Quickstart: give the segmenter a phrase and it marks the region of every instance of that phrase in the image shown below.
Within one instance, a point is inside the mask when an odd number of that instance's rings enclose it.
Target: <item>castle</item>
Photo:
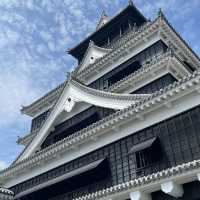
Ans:
[[[116,200],[174,200],[178,198],[182,200],[200,200],[200,134],[200,59],[174,29],[160,9],[155,20],[150,21],[134,6],[133,2],[129,0],[128,5],[116,15],[110,19],[104,11],[95,31],[74,47],[67,52],[78,60],[78,66],[71,72],[63,83],[33,103],[22,108],[22,113],[32,117],[31,132],[24,137],[18,139],[18,143],[25,146],[24,150],[11,165],[0,173],[0,199],[21,200]]]

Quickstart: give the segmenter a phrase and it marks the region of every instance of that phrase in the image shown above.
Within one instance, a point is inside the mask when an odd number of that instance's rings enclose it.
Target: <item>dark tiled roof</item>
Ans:
[[[47,156],[48,157],[52,154],[54,154],[64,148],[69,148],[80,140],[82,141],[87,138],[92,136],[98,131],[106,128],[112,126],[122,120],[130,119],[131,116],[135,117],[137,114],[141,113],[147,109],[151,107],[166,101],[166,99],[169,99],[175,96],[180,94],[191,87],[195,87],[200,81],[200,72],[199,70],[190,75],[185,77],[179,81],[172,84],[156,92],[148,98],[122,110],[118,111],[99,121],[65,138],[38,152],[37,153],[26,158],[21,161],[13,163],[10,167],[0,172],[0,177],[7,172],[12,169],[19,169],[22,167],[26,167],[32,163],[37,162],[41,159],[43,159]]]

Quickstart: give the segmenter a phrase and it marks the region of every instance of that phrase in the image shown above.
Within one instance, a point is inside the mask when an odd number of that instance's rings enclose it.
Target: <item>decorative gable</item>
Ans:
[[[133,105],[138,102],[150,97],[152,95],[146,94],[123,94],[107,92],[102,91],[90,88],[80,83],[75,80],[74,81],[70,75],[69,79],[64,88],[58,100],[54,106],[50,114],[44,123],[36,136],[24,150],[16,162],[20,161],[28,157],[38,150],[45,139],[54,128],[57,118],[64,112],[71,112],[76,103],[80,102],[84,102],[93,105],[116,110],[121,110]]]
[[[91,64],[93,64],[97,59],[101,58],[111,51],[111,49],[108,49],[96,46],[93,41],[90,41],[88,48],[83,59],[78,68],[78,71],[80,71],[84,69]]]
[[[97,25],[96,30],[100,29],[100,28],[106,24],[109,20],[109,18],[107,14],[106,15],[105,11],[103,11],[100,19],[98,24]]]

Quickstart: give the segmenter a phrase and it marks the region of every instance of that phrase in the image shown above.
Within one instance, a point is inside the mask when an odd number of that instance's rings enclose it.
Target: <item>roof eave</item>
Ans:
[[[131,4],[129,3],[126,7],[113,17],[105,24],[98,29],[96,30],[87,37],[82,41],[73,47],[67,50],[67,53],[71,55],[76,58],[79,58],[75,55],[77,54],[75,53],[78,48],[85,42],[99,31],[103,29],[107,26],[111,24],[114,20],[125,12],[130,8],[133,8],[137,13],[141,17],[146,21],[147,21],[147,18],[133,5],[135,4]]]
[[[149,108],[150,102],[151,101],[153,100],[154,104],[151,105],[153,105],[156,103],[154,102],[160,103],[160,100],[164,101],[166,100],[161,98],[164,97],[166,98],[166,93],[167,91],[169,96],[170,94],[170,98],[176,95],[178,99],[181,92],[182,93],[184,91],[188,93],[189,90],[190,92],[192,91],[188,88],[193,87],[195,91],[196,89],[196,84],[199,84],[200,76],[200,72],[198,71],[195,72],[195,73],[183,79],[177,83],[175,83],[169,86],[163,90],[158,91],[156,94],[154,94],[153,98],[148,99],[141,104],[137,105],[140,107],[136,108],[135,106],[128,109],[124,109],[123,111],[119,111],[118,113],[119,115],[114,114],[113,117],[117,117],[123,115],[126,119],[126,115],[123,113],[132,112],[133,115],[134,113],[133,109],[136,111],[135,109],[137,109],[137,113],[140,109],[142,112],[145,108],[145,107]],[[4,170],[0,173],[0,178],[7,177],[9,177],[9,174],[12,173],[12,169],[13,171],[15,167],[17,167],[19,171],[19,165],[23,165],[27,160],[27,162],[34,158],[36,156],[38,156],[42,154],[42,152],[39,153],[34,155],[33,155],[17,163],[12,164],[11,166]],[[45,148],[45,152],[52,150],[53,148],[63,144],[66,140],[62,140],[64,141],[61,141],[56,144],[52,145],[46,149]],[[104,120],[102,123],[107,123],[109,122]],[[77,139],[75,140],[72,141],[77,143],[78,140]],[[55,150],[51,151],[55,153]],[[70,145],[73,145],[71,142]],[[157,99],[158,101],[155,100]],[[87,131],[89,130],[84,130]]]

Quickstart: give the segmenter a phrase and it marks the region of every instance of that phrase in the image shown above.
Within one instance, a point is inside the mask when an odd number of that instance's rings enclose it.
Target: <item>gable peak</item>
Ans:
[[[103,10],[101,15],[101,19],[102,18],[108,17],[108,15],[107,15],[105,10]]]
[[[103,10],[101,16],[101,17],[97,26],[96,29],[97,31],[99,29],[109,21],[109,18],[105,11],[106,10]]]
[[[161,18],[165,18],[164,12],[163,12],[162,8],[159,8],[157,15],[157,16]]]
[[[132,0],[129,0],[128,3],[131,7],[132,6],[134,5]]]
[[[89,45],[89,47],[95,46],[95,45],[94,41],[90,40]]]

